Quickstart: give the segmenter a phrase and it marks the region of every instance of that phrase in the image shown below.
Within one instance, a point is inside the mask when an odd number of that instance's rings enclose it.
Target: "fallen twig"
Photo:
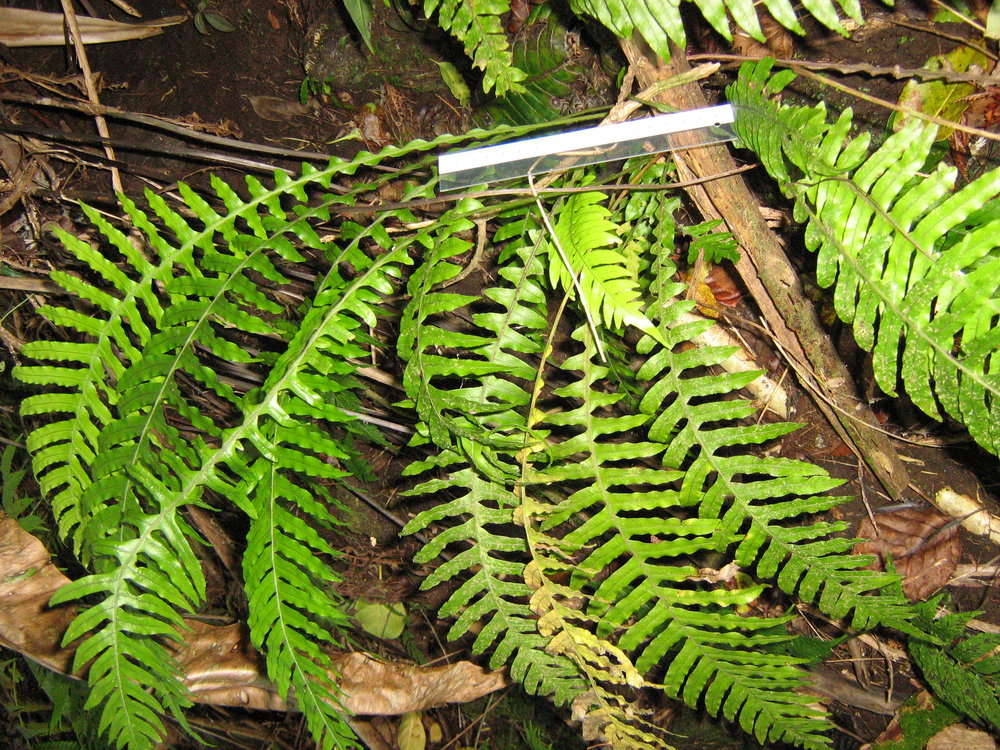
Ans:
[[[83,74],[88,98],[91,104],[100,105],[99,96],[89,63],[80,29],[79,23],[71,0],[61,0],[62,6],[76,52],[77,60]],[[104,139],[110,139],[110,134],[104,116],[96,113],[94,117],[98,133]],[[115,193],[123,193],[124,189],[118,167],[111,166],[112,186]],[[114,161],[116,157],[113,148],[106,142],[103,149],[109,160]]]
[[[791,68],[796,67],[817,71],[829,70],[846,75],[863,74],[875,77],[891,77],[897,79],[918,78],[922,80],[943,80],[949,82],[958,82],[975,83],[986,85],[997,85],[997,79],[987,74],[964,73],[947,70],[932,70],[925,68],[904,68],[898,65],[889,66],[879,66],[867,63],[840,63],[829,61],[813,61],[782,59],[773,59],[774,64],[779,67]],[[709,60],[724,62],[750,62],[759,61],[759,57],[731,54],[715,54],[705,53],[688,55],[688,61]]]
[[[933,499],[934,505],[944,513],[952,517],[960,520],[960,525],[971,533],[985,537],[995,544],[1000,544],[1000,518],[992,514],[978,501],[954,491],[949,486],[936,493]]]

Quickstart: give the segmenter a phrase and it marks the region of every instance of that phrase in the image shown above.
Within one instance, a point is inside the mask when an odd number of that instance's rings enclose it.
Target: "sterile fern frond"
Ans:
[[[565,289],[572,297],[579,289],[582,294],[581,306],[614,330],[626,325],[633,326],[656,339],[660,333],[643,312],[636,269],[629,266],[628,258],[611,246],[619,244],[620,227],[610,219],[610,212],[603,204],[607,196],[599,191],[572,194],[559,211],[552,242],[547,244],[549,278],[552,287]]]
[[[332,662],[324,647],[344,646],[337,636],[337,629],[347,625],[347,619],[338,603],[330,595],[330,588],[338,579],[324,559],[336,554],[316,529],[336,522],[327,507],[313,498],[309,490],[291,482],[269,461],[262,459],[254,469],[264,475],[257,484],[255,502],[257,516],[251,523],[243,567],[249,603],[249,626],[252,643],[265,654],[267,669],[282,696],[292,694],[303,713],[310,731],[322,750],[358,746],[344,719],[331,673]],[[308,521],[290,511],[288,506],[306,511]]]
[[[437,24],[461,42],[473,65],[483,71],[483,87],[486,92],[494,91],[499,96],[522,90],[519,81],[525,79],[525,73],[514,66],[510,49],[500,18],[511,9],[508,0],[423,0],[424,13],[429,17],[437,11]]]
[[[693,349],[682,346],[712,322],[687,322],[693,303],[679,300],[684,286],[673,280],[674,199],[658,194],[629,196],[614,222],[599,192],[576,193],[554,207],[555,242],[542,233],[543,215],[507,220],[492,238],[506,245],[503,282],[484,294],[503,309],[447,332],[435,327],[437,313],[477,309],[485,301],[439,289],[460,272],[453,259],[470,245],[439,242],[415,281],[400,340],[408,368],[407,389],[426,425],[415,445],[436,444],[442,452],[414,462],[409,473],[438,472],[412,492],[444,499],[409,523],[407,532],[445,525],[420,553],[421,562],[444,556],[427,586],[462,576],[466,580],[442,607],[441,615],[457,616],[453,638],[484,622],[474,650],[500,645],[493,666],[519,659],[523,649],[545,644],[548,659],[558,657],[560,685],[580,691],[572,703],[588,737],[626,748],[661,745],[634,703],[636,689],[660,684],[669,695],[734,720],[762,742],[788,742],[816,750],[829,747],[828,724],[807,695],[799,661],[772,651],[790,638],[783,627],[787,619],[746,616],[741,612],[763,592],[765,578],[836,617],[851,615],[859,627],[885,624],[906,628],[910,611],[902,600],[883,590],[895,577],[859,568],[868,560],[850,555],[851,540],[832,537],[844,527],[807,520],[844,500],[823,494],[840,483],[815,466],[786,459],[754,456],[747,449],[789,433],[794,424],[743,425],[753,408],[730,395],[756,376],[707,372],[732,354],[728,348]],[[609,363],[601,358],[593,326],[580,324],[581,297],[563,311],[576,325],[568,341],[551,345],[562,325],[543,287],[575,297],[575,277],[596,314],[597,334],[613,340],[628,322],[653,330],[637,347],[645,361]],[[730,553],[744,570],[742,586],[699,570],[696,559]],[[531,677],[530,688],[558,694],[559,686]],[[664,167],[642,166],[656,180]]]
[[[569,54],[570,33],[556,13],[545,6],[537,6],[544,14],[516,35],[512,43],[513,65],[525,73],[525,77],[521,82],[522,91],[511,91],[482,108],[496,122],[521,123],[539,123],[557,119],[560,113],[554,105],[554,100],[568,97],[571,92],[570,84],[581,74],[580,65],[571,61]]]
[[[627,39],[637,32],[656,54],[665,59],[671,59],[670,43],[683,48],[687,42],[679,0],[570,0],[570,6],[574,12],[591,16],[621,38]],[[737,27],[761,43],[765,41],[754,4],[749,0],[691,0],[701,14],[719,34],[728,40],[732,40],[730,16]],[[855,0],[806,0],[802,5],[809,14],[829,29],[846,35],[837,6],[850,18],[858,23],[862,22],[860,2]],[[762,4],[782,26],[799,34],[805,34],[790,0],[764,0]]]
[[[414,558],[418,563],[437,559],[451,545],[455,546],[454,556],[439,565],[423,583],[422,588],[429,588],[466,573],[468,577],[439,609],[440,616],[456,618],[448,634],[449,638],[458,638],[479,622],[483,624],[471,648],[477,654],[492,648],[489,665],[496,669],[509,664],[511,677],[523,684],[528,692],[548,697],[558,704],[568,704],[586,688],[586,684],[570,660],[547,649],[548,639],[538,633],[534,614],[528,604],[531,590],[524,579],[525,563],[515,555],[527,551],[523,535],[504,530],[513,526],[517,498],[510,490],[483,477],[465,464],[466,459],[447,450],[434,462],[450,468],[446,478],[429,480],[418,485],[410,494],[462,493],[456,497],[419,514],[407,524],[402,533],[407,534],[427,528],[429,524],[444,521],[456,524],[438,532]]]
[[[516,469],[515,453],[523,447],[523,411],[531,398],[523,383],[534,376],[535,368],[524,360],[541,352],[540,335],[547,322],[539,310],[546,296],[539,284],[543,266],[528,243],[532,222],[524,220],[503,227],[501,238],[515,238],[501,273],[502,283],[484,291],[484,304],[470,318],[486,335],[442,330],[434,324],[434,314],[461,308],[478,298],[432,290],[436,284],[445,284],[461,271],[450,259],[466,246],[439,242],[411,278],[412,299],[403,316],[398,349],[407,362],[404,384],[426,426],[425,433],[442,451],[428,460],[412,462],[406,473],[417,474],[432,469],[446,471],[446,477],[422,482],[408,494],[452,497],[413,518],[402,531],[408,535],[440,521],[454,524],[436,534],[415,557],[420,563],[436,559],[451,549],[451,555],[422,584],[426,589],[464,574],[469,576],[440,609],[441,616],[457,617],[448,637],[458,638],[479,622],[483,624],[472,647],[477,654],[492,648],[491,667],[509,666],[511,675],[530,692],[550,697],[558,704],[570,703],[587,685],[569,660],[546,649],[548,642],[537,630],[534,614],[528,604],[531,590],[525,581],[524,536],[510,532],[519,498],[507,487]]]
[[[761,665],[780,663],[754,649],[789,638],[773,631],[779,620],[738,616],[735,608],[753,602],[764,588],[759,585],[728,589],[719,584],[692,587],[687,581],[698,578],[698,570],[687,561],[694,554],[724,551],[741,538],[740,528],[729,528],[718,517],[692,515],[700,500],[695,482],[704,475],[696,463],[683,472],[688,460],[673,462],[664,455],[674,447],[649,409],[625,416],[602,416],[622,397],[596,389],[607,377],[586,327],[576,329],[573,338],[585,345],[582,352],[567,359],[560,367],[575,374],[571,383],[555,392],[578,408],[545,415],[539,425],[565,437],[554,443],[522,480],[527,495],[522,515],[535,518],[542,540],[538,564],[555,599],[583,598],[598,639],[612,638],[616,648],[635,655],[635,675],[646,675],[669,663],[663,683],[667,693],[697,707],[702,699],[713,713],[722,712],[765,741],[781,738],[808,747],[824,747],[828,743],[821,733],[829,727],[796,691],[804,685],[801,673],[786,660],[765,677],[755,676]],[[693,451],[703,451],[707,463],[712,463],[713,439],[700,439],[702,421],[692,409]],[[685,402],[697,392],[708,393],[703,382],[682,383],[676,400]],[[548,504],[532,500],[532,487],[543,486],[562,501]],[[569,587],[554,587],[550,580],[569,568]],[[720,394],[739,386],[719,378]],[[807,500],[796,500],[801,513],[810,512]],[[811,486],[821,491],[833,483],[820,481]],[[576,651],[585,654],[594,647],[584,642]],[[734,419],[716,409],[717,420]],[[624,667],[606,669],[613,676]],[[678,343],[686,329],[675,331]],[[551,530],[562,529],[556,542]],[[573,619],[564,606],[563,619]],[[645,440],[635,437],[649,429]]]
[[[52,602],[88,601],[66,634],[67,642],[80,638],[74,668],[87,671],[91,689],[89,708],[100,708],[101,726],[117,746],[153,747],[162,733],[161,712],[168,711],[181,721],[187,701],[166,644],[178,636],[182,612],[195,611],[204,599],[205,581],[191,542],[197,539],[182,515],[187,505],[209,509],[211,497],[228,498],[251,519],[254,544],[266,553],[248,568],[247,593],[263,609],[251,614],[251,637],[262,647],[280,685],[294,685],[321,746],[342,745],[351,732],[329,701],[327,662],[318,656],[316,635],[345,622],[330,595],[331,572],[324,563],[301,569],[297,556],[310,539],[287,534],[293,523],[275,527],[275,519],[311,517],[310,527],[323,521],[302,477],[338,478],[344,473],[330,463],[348,456],[328,427],[353,420],[331,403],[346,388],[356,387],[349,358],[364,355],[357,334],[375,324],[380,297],[394,289],[401,265],[410,262],[405,248],[395,246],[377,220],[366,229],[343,221],[338,233],[342,246],[320,240],[312,226],[331,219],[331,205],[350,203],[388,177],[331,194],[333,178],[390,156],[422,151],[436,144],[420,141],[350,160],[333,160],[323,171],[306,166],[298,177],[276,172],[274,188],[248,177],[246,200],[219,179],[212,182],[220,212],[183,184],[179,190],[193,218],[184,218],[153,193],[146,196],[153,217],[125,198],[122,205],[154,254],[151,259],[89,208],[87,213],[120,256],[116,265],[87,244],[64,235],[66,246],[109,286],[110,292],[61,272],[55,278],[95,311],[89,315],[54,309],[50,318],[94,339],[77,344],[39,342],[25,353],[58,363],[19,368],[16,374],[25,382],[64,387],[65,391],[34,396],[24,402],[26,415],[72,414],[56,428],[43,424],[31,440],[39,482],[57,504],[60,526],[94,573],[62,588]],[[301,319],[279,302],[276,286],[286,281],[275,265],[303,262],[303,245],[330,264],[330,270]],[[251,366],[266,374],[263,387],[242,396],[217,373],[219,361]],[[280,355],[243,343],[260,334],[286,347]],[[199,392],[210,392],[234,413],[206,412]],[[280,610],[282,630],[276,633],[275,609]],[[257,485],[269,476],[268,493]],[[438,144],[458,142],[447,135]]]
[[[939,419],[943,411],[966,426],[975,440],[989,451],[1000,455],[1000,375],[998,371],[1000,295],[1000,219],[984,208],[1000,196],[1000,168],[956,190],[957,170],[942,163],[926,168],[937,127],[914,119],[872,152],[866,135],[848,139],[852,111],[844,110],[834,123],[827,123],[825,107],[801,108],[780,105],[770,97],[790,81],[790,73],[770,77],[769,62],[745,66],[728,92],[738,111],[736,129],[744,143],[754,149],[786,195],[795,201],[795,218],[806,223],[806,245],[817,254],[817,281],[823,286],[834,286],[834,304],[840,318],[853,325],[858,345],[872,352],[875,379],[886,394],[895,395],[899,378],[911,400],[930,416]]]
[[[486,333],[450,331],[435,324],[438,315],[461,309],[479,298],[440,290],[462,271],[451,259],[472,245],[454,234],[475,226],[459,214],[454,221],[442,216],[442,234],[435,242],[423,265],[411,276],[408,286],[412,299],[404,312],[397,349],[406,361],[403,384],[422,421],[419,431],[427,434],[438,448],[458,446],[493,480],[514,470],[497,457],[497,451],[519,449],[521,436],[512,437],[511,429],[524,425],[516,410],[528,404],[529,394],[515,380],[529,381],[535,371],[522,357],[539,353],[538,332],[545,328],[545,320],[537,310],[546,297],[537,280],[542,264],[530,255],[508,257],[500,276],[508,283],[485,290],[484,306],[472,314],[472,322]],[[504,238],[514,232],[526,233],[523,221],[504,228]],[[457,210],[469,211],[477,205],[466,200]]]

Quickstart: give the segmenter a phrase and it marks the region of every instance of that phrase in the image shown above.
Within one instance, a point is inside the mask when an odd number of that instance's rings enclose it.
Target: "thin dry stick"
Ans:
[[[841,83],[831,78],[808,70],[799,65],[795,64],[790,67],[795,73],[849,94],[863,100],[906,115],[915,117],[945,127],[993,140],[1000,141],[1000,134],[969,126],[925,113],[910,107],[899,105],[865,93],[859,90]]]
[[[932,3],[953,14],[972,27],[984,35],[987,30],[985,27],[956,8],[940,0],[931,0]]]
[[[134,7],[124,0],[110,0],[110,2],[126,13],[134,17],[141,17],[141,14]]]
[[[784,67],[800,66],[812,70],[828,70],[846,75],[863,74],[875,77],[889,77],[897,79],[918,78],[922,80],[941,80],[952,82],[980,83],[987,85],[995,85],[996,79],[991,76],[983,74],[963,73],[946,70],[932,70],[924,68],[905,68],[898,65],[888,66],[879,66],[868,63],[840,63],[829,61],[812,61],[777,58],[773,60],[775,66]],[[728,54],[699,53],[687,56],[688,61],[711,60],[725,62],[757,62],[762,58],[755,56]],[[997,56],[982,49],[982,51],[994,60]],[[923,30],[919,25],[911,27]]]
[[[70,31],[78,62],[83,73],[89,101],[94,105],[100,106],[100,101],[83,42],[80,34],[78,22],[71,0],[61,0],[63,11]],[[117,193],[123,193],[124,189],[118,167],[110,166],[113,190]],[[110,139],[110,135],[105,118],[99,114],[94,115],[98,133],[103,139]],[[113,149],[109,144],[105,143],[104,148],[106,156],[113,162],[117,159]]]

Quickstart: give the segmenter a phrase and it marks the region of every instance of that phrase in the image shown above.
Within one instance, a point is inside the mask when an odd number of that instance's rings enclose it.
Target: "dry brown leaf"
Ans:
[[[768,12],[761,10],[758,14],[760,23],[765,39],[763,44],[755,40],[743,31],[738,29],[733,29],[733,52],[751,57],[763,57],[790,58],[794,51],[793,35],[773,18]]]
[[[995,544],[1000,544],[1000,519],[986,510],[980,502],[970,497],[962,495],[947,487],[939,491],[934,498],[935,505],[942,511],[948,515],[959,520],[964,528],[971,533],[987,538]]]
[[[41,46],[63,46],[66,42],[63,13],[59,13],[13,8],[0,8],[0,42],[10,47]],[[127,24],[99,18],[77,16],[83,44],[92,44],[145,38],[162,33],[162,27],[179,24],[187,20],[185,16],[175,16],[134,24]]]
[[[461,662],[434,667],[424,667],[395,663],[381,662],[366,654],[354,652],[343,656],[337,660],[338,682],[347,697],[341,701],[352,713],[394,715],[423,710],[454,702],[468,702],[501,688],[508,683],[501,672],[487,672],[471,662]]]
[[[933,736],[926,744],[925,750],[997,750],[997,744],[990,735],[985,732],[959,724],[954,724],[942,730]]]
[[[278,97],[262,95],[258,96],[246,96],[255,112],[260,118],[271,121],[286,121],[310,114],[313,110],[311,106],[297,101],[288,100]]]
[[[0,514],[0,644],[54,671],[69,675],[74,649],[60,646],[63,633],[77,611],[72,607],[47,607],[53,593],[69,581],[52,563],[46,549],[38,539],[24,531],[15,521]],[[508,682],[502,672],[487,672],[469,661],[433,667],[381,662],[361,652],[333,655],[335,678],[342,692],[340,702],[350,713],[395,715],[424,710],[449,703],[471,701],[505,686]],[[182,680],[198,703],[270,710],[292,710],[263,673],[259,654],[249,644],[245,628],[239,623],[217,626],[186,617],[185,639],[174,649]]]
[[[870,519],[863,519],[856,534],[869,540],[855,545],[855,554],[869,554],[877,556],[874,569],[884,569],[886,559],[890,556],[897,571],[903,578],[903,590],[910,599],[923,599],[946,584],[955,569],[962,550],[957,526],[950,523],[950,519],[931,508],[925,510],[908,509],[879,516],[877,533]]]

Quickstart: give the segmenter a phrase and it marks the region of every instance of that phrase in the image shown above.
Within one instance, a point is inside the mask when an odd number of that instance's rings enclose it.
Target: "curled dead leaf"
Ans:
[[[51,12],[14,8],[0,8],[0,43],[10,47],[47,46],[63,46],[66,41],[64,26],[65,21],[63,12]],[[146,38],[162,33],[163,27],[180,24],[187,20],[187,16],[174,16],[132,24],[118,22],[104,19],[77,15],[82,44],[94,44]]]
[[[876,555],[872,568],[884,570],[886,558],[891,558],[897,571],[903,578],[903,590],[910,599],[923,599],[943,586],[950,578],[956,567],[962,548],[957,526],[936,510],[907,509],[879,516],[877,531],[870,519],[864,519],[858,527],[857,535],[869,540],[855,545],[854,554]]]
[[[70,676],[74,646],[61,647],[62,636],[77,610],[73,607],[48,607],[52,594],[69,581],[51,561],[47,550],[37,538],[24,531],[15,521],[0,514],[0,645],[20,653],[47,668]],[[469,661],[432,667],[382,662],[360,652],[332,655],[335,679],[341,690],[340,702],[350,713],[392,715],[420,711],[449,703],[470,701],[507,686],[503,672],[488,672]],[[249,643],[245,627],[239,623],[220,626],[185,617],[184,639],[175,645],[174,654],[183,682],[197,703],[281,711],[295,709],[282,699],[264,672],[260,656]]]
[[[997,750],[997,745],[994,739],[984,731],[970,728],[960,724],[954,724],[940,731],[928,740],[925,750]]]

